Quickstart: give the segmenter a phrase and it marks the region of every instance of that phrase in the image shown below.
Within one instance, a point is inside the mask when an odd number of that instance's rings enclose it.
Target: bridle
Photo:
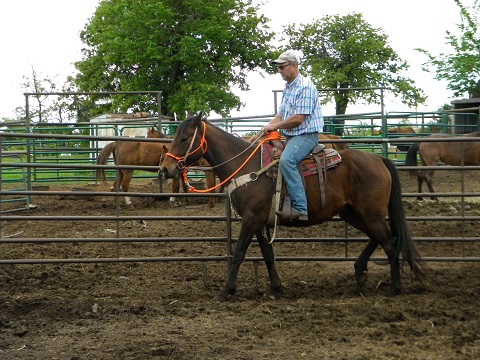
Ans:
[[[189,146],[184,156],[176,156],[172,154],[169,152],[164,155],[167,156],[174,158],[177,162],[177,168],[184,171],[186,168],[185,160],[191,155],[200,150],[202,151],[202,156],[206,153],[207,149],[207,142],[205,138],[206,132],[206,123],[202,121],[204,128],[203,134],[199,145],[195,150],[191,151],[193,144],[195,140],[198,129],[198,127],[196,127],[192,138]]]
[[[252,153],[246,159],[243,164],[221,183],[210,189],[202,190],[197,190],[188,183],[187,175],[188,169],[184,161],[192,154],[200,150],[202,151],[202,156],[206,153],[208,145],[206,139],[205,140],[207,126],[205,121],[202,121],[204,129],[199,145],[195,150],[191,151],[199,128],[196,126],[191,142],[184,156],[175,156],[169,152],[164,155],[177,160],[177,168],[183,172],[184,183],[187,185],[189,192],[199,192],[197,193],[209,192],[229,182],[247,163],[261,146],[264,143],[272,139],[279,139],[281,135],[277,132],[270,132],[266,138],[260,140],[258,144],[253,143],[243,151],[227,161],[228,162],[239,156],[253,146],[256,146]],[[255,181],[260,173],[264,172],[267,168],[262,168],[256,173],[255,173],[245,175],[251,178],[249,181]],[[270,166],[278,162],[278,160],[273,162]],[[216,166],[218,167],[224,164],[220,164]]]

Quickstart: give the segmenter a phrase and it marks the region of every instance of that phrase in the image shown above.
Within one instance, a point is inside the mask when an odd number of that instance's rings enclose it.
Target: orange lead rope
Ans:
[[[252,153],[248,157],[243,164],[226,179],[222,182],[215,186],[211,188],[203,190],[198,190],[193,187],[189,185],[187,175],[188,170],[184,170],[183,174],[184,182],[187,186],[189,192],[202,193],[206,193],[211,192],[215,190],[225,184],[233,178],[248,162],[262,145],[266,142],[270,140],[278,140],[282,137],[278,131],[272,131],[274,132],[269,132],[265,138],[259,141],[259,143]]]

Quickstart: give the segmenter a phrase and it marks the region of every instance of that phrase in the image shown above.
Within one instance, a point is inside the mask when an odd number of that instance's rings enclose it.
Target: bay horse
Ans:
[[[205,159],[202,158],[194,164],[194,166],[203,167],[205,176],[205,182],[208,189],[214,188],[216,184],[215,173],[211,170],[209,170],[210,166]],[[172,179],[172,193],[179,193],[180,182],[182,182],[183,191],[185,194],[188,190],[186,185],[182,178],[182,174],[178,173],[180,175]],[[159,138],[168,137],[158,130],[153,127],[150,127],[147,132],[146,138]],[[216,205],[217,199],[213,197],[209,197],[208,202],[208,206],[212,208]],[[171,197],[170,202],[174,203],[176,199]],[[164,148],[164,154],[168,153],[168,148]],[[184,202],[188,204],[188,198],[184,198]],[[162,157],[163,160],[163,154]]]
[[[397,126],[399,127],[387,128],[387,133],[394,134],[403,133],[407,134],[411,134],[416,133],[414,129],[412,127],[408,126]],[[381,135],[383,131],[379,130],[375,130],[374,133],[374,135]]]
[[[459,141],[417,142],[413,143],[407,152],[405,166],[417,166],[417,154],[420,155],[421,164],[424,166],[436,166],[441,162],[448,165],[455,166],[459,166],[463,165],[467,166],[480,164],[480,141],[468,141],[462,142],[460,137],[480,137],[480,132],[473,132],[458,136],[435,133],[424,138],[428,139],[459,138]],[[431,194],[435,193],[434,192],[432,181],[435,170],[410,170],[409,173],[412,177],[417,177],[418,193],[422,193],[422,186],[424,181]],[[434,200],[438,198],[432,195],[431,199]],[[423,196],[418,196],[417,199],[422,200]]]
[[[416,133],[414,129],[410,126],[399,126],[391,128],[387,128],[387,133],[390,134],[414,134]],[[394,145],[395,151],[395,153],[394,158],[397,159],[397,154],[399,151],[404,152],[408,151],[410,144],[397,143]],[[383,131],[379,130],[375,130],[377,131],[374,131],[374,135],[381,135]],[[392,137],[390,138],[401,139],[398,137]],[[408,140],[407,138],[404,139]]]
[[[402,195],[398,173],[392,161],[379,155],[348,149],[340,152],[342,160],[337,166],[328,170],[326,185],[326,207],[322,208],[318,176],[309,176],[305,178],[308,203],[308,221],[293,223],[292,226],[310,226],[330,220],[337,214],[344,220],[367,235],[369,242],[354,263],[355,277],[357,284],[361,287],[367,282],[367,264],[376,247],[380,244],[387,255],[390,266],[391,284],[389,293],[393,295],[401,292],[401,265],[406,262],[415,276],[421,280],[424,274],[420,265],[423,263],[417,251],[409,232],[402,203]],[[260,171],[261,155],[256,149],[255,145],[225,131],[203,119],[201,113],[184,121],[177,129],[170,150],[160,166],[161,172],[167,177],[175,177],[180,168],[188,165],[204,157],[213,168],[216,174],[222,182],[236,176],[249,177],[251,181],[232,190],[230,196],[234,208],[241,218],[241,225],[226,284],[217,296],[218,300],[226,300],[235,293],[239,269],[254,235],[257,239],[268,270],[270,282],[270,292],[272,296],[283,292],[281,281],[276,269],[273,247],[270,241],[270,230],[267,224],[271,210],[272,200],[275,190],[275,180]],[[388,214],[390,227],[385,221]]]

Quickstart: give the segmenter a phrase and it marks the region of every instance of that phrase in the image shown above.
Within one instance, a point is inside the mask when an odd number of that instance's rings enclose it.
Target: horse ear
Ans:
[[[194,122],[198,122],[199,124],[201,122],[203,113],[201,112],[197,114],[193,119]]]

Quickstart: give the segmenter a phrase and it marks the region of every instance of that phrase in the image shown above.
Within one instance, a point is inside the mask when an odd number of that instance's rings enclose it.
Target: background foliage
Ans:
[[[414,81],[403,76],[409,68],[408,63],[400,58],[389,44],[388,38],[381,29],[374,28],[363,19],[362,15],[356,13],[343,16],[335,15],[327,16],[308,24],[293,24],[286,27],[285,33],[288,46],[303,53],[304,57],[303,66],[318,88],[339,89],[324,94],[324,102],[336,101],[336,115],[345,114],[348,104],[362,100],[368,103],[381,103],[378,91],[365,89],[359,92],[353,88],[375,88],[382,87],[390,89],[403,103],[413,106],[423,103],[426,99],[421,89],[417,88]]]
[[[162,90],[162,115],[178,114],[182,119],[187,113],[201,111],[208,113],[213,110],[222,115],[226,115],[233,109],[238,109],[242,102],[230,89],[235,86],[243,90],[249,89],[246,80],[248,71],[268,69],[271,56],[269,43],[273,36],[268,27],[268,19],[257,13],[258,6],[253,6],[251,0],[236,1],[232,0],[145,0],[140,2],[135,0],[107,0],[102,2],[81,34],[82,41],[87,45],[83,52],[85,58],[75,64],[79,72],[74,81],[81,91],[119,91]],[[111,104],[111,109],[125,110],[130,109],[140,110],[155,109],[154,101],[148,98],[128,96],[116,98]]]

